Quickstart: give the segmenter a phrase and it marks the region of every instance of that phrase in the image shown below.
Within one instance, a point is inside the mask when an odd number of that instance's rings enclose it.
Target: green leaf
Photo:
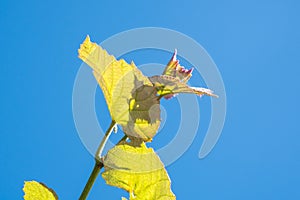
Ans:
[[[24,185],[23,190],[25,194],[24,196],[24,200],[57,200],[58,198],[55,192],[42,183],[41,183],[34,181],[25,181]]]
[[[102,176],[106,181],[107,184],[121,188],[129,192],[130,194],[130,200],[173,200],[177,199],[171,190],[169,177],[165,169],[163,164],[152,148],[147,148],[144,142],[139,146],[133,143],[127,143],[125,140],[110,150],[104,159],[103,165],[104,163],[105,170],[102,174]]]

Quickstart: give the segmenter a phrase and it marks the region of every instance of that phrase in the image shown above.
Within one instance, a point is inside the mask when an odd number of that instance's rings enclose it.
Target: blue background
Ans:
[[[86,35],[90,34],[95,41],[100,42],[112,35],[133,28],[151,26],[165,27],[179,31],[193,38],[203,46],[213,58],[221,73],[225,84],[228,102],[226,123],[219,142],[209,156],[202,160],[198,160],[198,154],[210,116],[208,98],[201,98],[201,105],[203,121],[198,134],[188,151],[177,161],[167,168],[172,180],[172,189],[179,199],[300,199],[299,112],[299,83],[300,43],[299,18],[300,2],[295,0],[229,1],[112,1],[108,2],[100,1],[21,1],[0,1],[0,58],[0,92],[1,125],[0,156],[0,199],[22,199],[22,191],[23,181],[34,179],[45,183],[56,191],[61,199],[78,199],[93,166],[93,158],[83,146],[78,136],[74,125],[72,113],[72,93],[73,83],[81,62],[77,57],[77,50]],[[99,177],[88,199],[118,199],[128,194],[120,189],[108,186]],[[176,99],[168,105],[164,102],[167,113],[177,109]],[[178,129],[168,119],[164,128],[169,133]],[[109,117],[102,117],[103,126],[108,127]],[[98,108],[105,104],[99,93]],[[156,54],[158,60],[165,60],[168,56]],[[201,81],[201,76],[194,76],[193,82]],[[134,59],[135,55],[128,54],[128,59]],[[140,57],[140,64],[147,61]],[[162,144],[157,138],[153,143]],[[158,137],[163,138],[161,133]]]

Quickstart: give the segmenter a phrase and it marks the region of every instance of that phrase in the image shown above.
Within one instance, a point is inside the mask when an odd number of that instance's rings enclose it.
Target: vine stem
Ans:
[[[101,156],[104,149],[106,143],[114,128],[116,124],[116,123],[113,119],[103,138],[95,154],[95,159],[99,161],[100,163],[101,161]]]
[[[93,170],[85,186],[83,191],[82,192],[80,197],[79,200],[86,200],[87,197],[96,179],[99,174],[100,171],[103,166],[103,164],[97,160],[96,161],[96,162],[94,166]]]
[[[99,173],[103,166],[103,164],[101,161],[101,155],[108,139],[111,134],[114,127],[115,127],[116,123],[115,121],[112,121],[103,138],[95,154],[95,164],[92,172],[83,190],[79,199],[80,200],[86,200],[87,197]]]

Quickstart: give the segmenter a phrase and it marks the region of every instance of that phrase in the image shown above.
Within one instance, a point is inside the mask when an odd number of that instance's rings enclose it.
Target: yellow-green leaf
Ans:
[[[160,124],[160,116],[159,101],[156,95],[156,91],[148,77],[144,76],[140,70],[138,70],[134,63],[129,64],[122,59],[117,61],[114,56],[110,55],[96,43],[91,42],[88,36],[78,50],[79,57],[90,66],[93,70],[94,75],[102,90],[108,106],[112,119],[122,126],[125,133],[132,139],[138,138],[148,142],[156,133]]]
[[[23,188],[24,194],[25,192],[24,199],[25,200],[57,200],[58,198],[56,194],[53,190],[49,188],[45,185],[41,183],[34,181],[25,181],[25,183]]]
[[[144,142],[140,146],[124,141],[110,150],[104,159],[103,165],[104,163],[105,170],[102,174],[102,176],[106,181],[107,184],[121,188],[129,192],[130,194],[130,200],[172,200],[177,199],[171,190],[171,185],[169,177],[165,169],[163,164],[152,148],[147,148]]]

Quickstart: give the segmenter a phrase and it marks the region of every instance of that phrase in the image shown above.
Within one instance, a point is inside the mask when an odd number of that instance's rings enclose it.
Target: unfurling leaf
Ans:
[[[156,76],[150,77],[151,82],[152,82],[157,89],[159,95],[163,96],[167,96],[171,97],[171,95],[173,96],[179,93],[190,93],[195,94],[200,96],[205,95],[209,96],[218,97],[210,90],[205,88],[193,87],[188,86],[186,83],[182,82],[177,78],[172,77],[164,75],[160,76]]]
[[[175,96],[179,93],[192,93],[200,96],[205,95],[216,97],[218,96],[212,93],[214,92],[210,90],[205,88],[195,87],[190,87],[186,84],[189,79],[191,78],[193,70],[193,68],[192,68],[188,70],[179,64],[179,60],[177,60],[177,51],[175,48],[175,51],[171,59],[165,68],[165,69],[162,76],[154,76],[150,78],[150,79],[154,85],[155,85],[158,90],[158,94],[162,96],[166,99],[169,99]]]
[[[184,68],[184,67],[180,65],[178,60],[177,59],[177,51],[175,48],[175,51],[171,59],[165,68],[163,75],[165,75],[177,78],[181,81],[185,83],[191,78],[193,70],[193,68],[192,68],[188,70]]]
[[[56,194],[53,190],[49,188],[45,185],[41,183],[34,181],[25,181],[25,183],[23,188],[24,194],[25,192],[24,199],[25,200],[57,200],[58,198]]]
[[[147,148],[145,143],[141,143],[139,147],[134,144],[123,141],[110,150],[104,159],[103,165],[104,163],[105,170],[102,174],[102,176],[106,181],[107,184],[121,188],[129,192],[130,194],[130,200],[175,200],[176,198],[171,190],[169,177],[165,169],[163,164],[152,148]]]

